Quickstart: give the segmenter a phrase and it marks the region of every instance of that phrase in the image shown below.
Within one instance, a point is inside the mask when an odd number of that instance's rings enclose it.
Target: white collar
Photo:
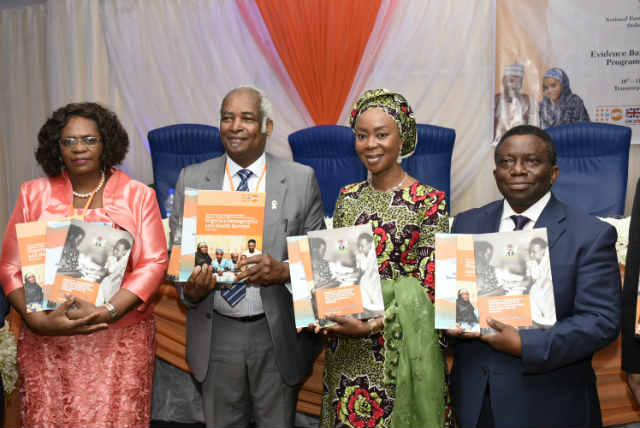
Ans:
[[[235,162],[231,157],[227,155],[227,164],[229,168],[229,171],[232,177],[236,175],[239,170],[243,169],[247,169],[251,171],[256,178],[261,176],[265,166],[266,160],[266,156],[263,151],[262,155],[246,168],[244,168]]]
[[[549,191],[544,195],[537,201],[527,209],[523,212],[517,214],[511,207],[506,199],[504,199],[503,206],[503,210],[501,220],[501,222],[506,220],[504,219],[509,219],[513,215],[520,215],[525,216],[530,219],[531,224],[535,225],[542,212],[548,203],[551,198],[551,192]]]

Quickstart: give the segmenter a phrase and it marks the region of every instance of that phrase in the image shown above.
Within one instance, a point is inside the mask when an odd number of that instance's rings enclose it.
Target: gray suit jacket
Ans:
[[[281,261],[288,259],[286,236],[305,235],[308,231],[325,228],[322,203],[319,186],[312,168],[266,154],[267,169],[265,185],[266,197],[262,251]],[[293,309],[292,297],[285,285],[261,286],[261,297],[274,346],[278,366],[285,383],[296,386],[310,372],[313,362],[321,349],[321,340],[309,332],[296,333]],[[187,360],[197,381],[203,382],[207,374],[211,341],[213,301],[213,293],[197,304],[189,306],[187,312]],[[191,165],[182,170],[176,185],[174,207],[170,218],[171,242],[175,243],[176,233],[181,227],[185,187],[215,190],[222,190],[225,171],[226,154],[199,164]]]

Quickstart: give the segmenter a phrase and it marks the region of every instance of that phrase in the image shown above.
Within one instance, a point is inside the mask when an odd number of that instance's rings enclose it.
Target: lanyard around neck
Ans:
[[[265,159],[265,164],[262,172],[258,180],[255,190],[257,192],[259,192],[261,182],[264,177],[266,172],[267,164],[266,160]],[[231,174],[228,166],[228,162],[226,162],[225,165],[226,174],[227,174],[230,186],[233,190],[233,183]]]
[[[82,209],[80,216],[84,217],[85,214],[92,202],[97,191],[97,190],[93,192],[90,195],[88,200]],[[71,212],[70,216],[74,216],[75,209],[73,205],[73,198],[72,196]]]
[[[96,193],[96,191],[93,191],[90,196],[87,202],[84,207],[81,215],[85,215],[87,210],[92,202]]]

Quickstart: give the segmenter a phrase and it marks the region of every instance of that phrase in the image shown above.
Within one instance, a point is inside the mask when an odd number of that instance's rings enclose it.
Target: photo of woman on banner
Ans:
[[[590,122],[588,113],[581,98],[572,92],[567,74],[561,69],[556,67],[548,70],[543,77],[543,100],[540,104],[539,111],[541,128],[545,129],[560,125],[579,122]]]
[[[494,101],[494,143],[497,143],[505,132],[515,126],[525,124],[536,124],[537,120],[537,116],[535,113],[535,102],[529,95],[521,92],[523,86],[525,69],[523,65],[518,63],[505,66],[502,79],[502,92],[496,94]]]

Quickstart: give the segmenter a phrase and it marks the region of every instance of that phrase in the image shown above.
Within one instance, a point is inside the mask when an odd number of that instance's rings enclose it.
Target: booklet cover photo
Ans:
[[[61,303],[65,301],[65,294],[70,294],[88,301],[98,306],[107,302],[119,291],[128,262],[133,242],[133,237],[129,232],[116,229],[111,226],[100,223],[89,223],[75,219],[70,222],[60,256],[54,280],[49,291],[49,299],[54,302]]]
[[[371,225],[367,224],[336,229],[313,231],[306,236],[287,237],[296,327],[306,327],[310,322],[324,326],[331,325],[326,315],[350,316],[361,319],[367,319],[384,315],[384,306]]]
[[[216,273],[218,283],[231,284],[236,283],[237,264],[241,259],[260,254],[262,246],[265,198],[264,193],[205,190],[186,188],[185,192],[181,242],[180,248],[172,247],[172,257],[168,274],[178,276],[178,281],[187,281],[195,266],[204,264],[213,266]],[[177,268],[178,272],[173,271]]]
[[[436,234],[436,328],[443,329],[458,328],[470,332],[479,331],[483,334],[494,332],[487,324],[487,318],[491,317],[520,329],[537,328],[550,328],[556,321],[555,304],[546,227],[527,231],[514,231],[485,234]]]

